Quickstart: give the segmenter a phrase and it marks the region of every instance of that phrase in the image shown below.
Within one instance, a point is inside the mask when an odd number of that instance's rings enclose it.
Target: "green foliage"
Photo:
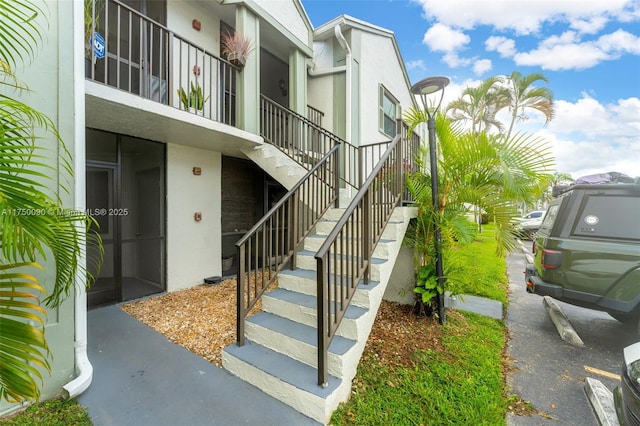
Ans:
[[[446,424],[475,425],[504,425],[508,399],[502,371],[502,352],[505,345],[505,327],[503,322],[469,313],[459,315],[447,315],[448,320],[442,329],[441,349],[416,347],[413,356],[414,363],[412,367],[391,367],[380,362],[379,357],[374,354],[364,354],[354,381],[353,393],[349,401],[340,405],[332,416],[331,425],[441,425]],[[496,300],[507,301],[506,268],[504,257],[496,255],[496,243],[489,228],[487,233],[478,235],[474,242],[459,244],[451,251],[456,258],[459,270],[448,272],[452,277],[467,277],[466,283],[461,284],[460,288],[463,293],[483,296],[492,295]],[[424,330],[416,330],[416,333],[429,333],[426,320]]]
[[[79,405],[75,399],[67,400],[56,399],[34,404],[29,407],[23,412],[5,421],[0,421],[0,423],[6,426],[39,426],[43,425],[52,426],[91,426],[92,424],[89,415],[81,405]]]
[[[438,295],[443,293],[443,289],[438,284],[437,275],[435,269],[435,267],[431,264],[421,266],[418,270],[414,292],[420,295],[422,303],[430,305],[432,300]]]
[[[461,123],[451,123],[443,114],[435,117],[438,154],[439,211],[433,211],[430,169],[427,165],[428,152],[426,147],[421,147],[421,157],[417,160],[421,170],[409,176],[407,185],[415,200],[418,208],[417,218],[411,223],[404,242],[415,250],[417,269],[435,263],[434,248],[435,230],[438,226],[441,232],[444,272],[446,280],[445,290],[456,289],[455,282],[448,282],[458,278],[451,273],[457,268],[454,249],[458,244],[469,243],[476,235],[476,225],[469,220],[477,210],[489,216],[498,253],[517,248],[516,234],[513,228],[513,219],[520,215],[516,206],[521,200],[534,201],[547,185],[550,170],[553,164],[550,147],[544,140],[518,133],[509,139],[481,132],[476,135],[462,128]],[[411,127],[415,127],[427,117],[424,112],[410,109],[404,114]],[[428,291],[420,281],[416,291],[423,299],[437,295],[432,291]]]
[[[197,83],[190,82],[190,90],[188,95],[182,86],[178,91],[178,95],[184,108],[186,109],[193,108],[197,110],[201,110],[204,108],[204,104],[208,101],[209,97],[204,98],[203,91],[202,87]]]
[[[484,227],[483,232],[476,235],[472,243],[458,243],[451,251],[451,255],[445,256],[445,266],[449,265],[447,285],[447,289],[455,294],[469,294],[489,298],[507,304],[507,296],[508,281],[506,271],[506,262],[505,257],[496,254],[496,243],[493,233],[494,224],[490,224]]]
[[[451,317],[444,327],[443,351],[417,349],[414,355],[417,362],[414,367],[402,367],[391,369],[379,363],[375,357],[370,357],[360,364],[356,378],[356,385],[350,400],[340,405],[332,416],[331,424],[344,425],[435,425],[451,424],[472,425],[504,425],[507,404],[502,375],[502,348],[505,343],[504,326],[501,322],[472,314],[465,314],[461,317]]]
[[[40,305],[41,300],[50,307],[58,306],[70,293],[76,280],[92,282],[84,266],[85,244],[92,219],[82,212],[64,208],[58,191],[68,191],[64,182],[73,182],[70,154],[64,145],[51,119],[10,94],[28,90],[13,72],[13,65],[33,57],[37,45],[41,38],[36,17],[43,12],[32,0],[12,1],[0,0],[0,13],[3,17],[0,27],[0,85],[4,90],[0,94],[0,330],[0,398],[8,401],[33,400],[39,397],[39,381],[43,379],[42,372],[49,371],[49,351],[44,335],[45,311]],[[44,270],[53,280],[51,291],[47,296],[38,274],[49,261],[54,265],[56,271]],[[91,237],[101,247],[99,234],[92,232]],[[59,168],[51,165],[50,157],[57,157]],[[100,263],[101,257],[93,261]]]

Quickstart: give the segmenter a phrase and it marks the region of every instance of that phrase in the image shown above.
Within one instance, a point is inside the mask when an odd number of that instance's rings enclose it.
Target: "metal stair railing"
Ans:
[[[279,272],[287,266],[291,269],[296,269],[296,252],[301,243],[321,217],[331,206],[336,204],[339,197],[338,162],[340,144],[333,146],[289,192],[246,234],[236,244],[239,266],[237,277],[237,345],[242,346],[245,341],[245,319],[264,293],[276,279]]]
[[[317,264],[317,310],[318,384],[324,387],[327,383],[328,367],[328,348],[361,280],[367,285],[370,280],[371,261],[373,253],[391,216],[395,207],[405,199],[405,183],[407,173],[415,171],[414,157],[407,158],[417,147],[419,139],[415,133],[409,135],[408,128],[402,121],[397,120],[397,135],[390,143],[350,204],[315,256]]]

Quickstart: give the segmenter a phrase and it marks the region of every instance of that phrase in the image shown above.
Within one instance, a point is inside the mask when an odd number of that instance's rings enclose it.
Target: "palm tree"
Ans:
[[[503,130],[503,125],[500,121],[496,119],[496,113],[508,103],[508,93],[500,85],[501,79],[497,77],[490,77],[482,82],[478,87],[468,87],[464,90],[459,98],[451,102],[445,109],[448,113],[452,121],[457,121],[470,122],[472,134],[477,136],[480,132],[484,131],[489,132],[493,126],[501,133]]]
[[[49,360],[50,355],[45,336],[46,313],[40,301],[51,307],[58,306],[70,293],[75,282],[85,282],[86,269],[82,262],[87,234],[91,220],[85,213],[65,208],[56,191],[62,181],[72,182],[71,156],[59,136],[51,119],[17,99],[20,92],[28,90],[13,71],[17,64],[34,57],[41,36],[36,18],[44,12],[33,0],[0,0],[0,73],[0,331],[0,398],[9,401],[34,400],[39,397],[39,382],[50,369]],[[43,272],[53,280],[53,288],[47,296],[39,277]],[[61,166],[59,170],[47,162],[47,157],[59,156]],[[46,147],[53,141],[55,152]],[[99,235],[93,233],[99,245]]]
[[[553,95],[550,89],[542,87],[533,87],[532,85],[539,80],[548,83],[548,79],[540,73],[534,73],[524,76],[515,70],[508,78],[501,79],[508,88],[509,100],[508,105],[511,116],[511,121],[506,136],[507,140],[510,136],[514,125],[517,120],[527,120],[525,109],[533,109],[542,113],[546,117],[545,125],[549,123],[553,118],[555,114],[555,106],[553,102]]]
[[[406,241],[416,252],[418,265],[421,270],[433,271],[433,243],[435,224],[440,225],[444,258],[457,241],[468,241],[473,238],[475,225],[467,219],[476,207],[489,215],[495,226],[495,236],[500,254],[506,250],[517,249],[516,235],[511,220],[518,215],[515,201],[529,199],[547,183],[553,162],[550,147],[544,140],[524,134],[517,134],[510,139],[482,132],[476,135],[464,130],[460,123],[452,123],[441,113],[436,118],[436,132],[438,143],[438,153],[439,211],[433,212],[431,197],[431,180],[428,168],[424,167],[426,160],[420,159],[421,170],[408,177],[408,186],[416,201],[418,215],[407,233]],[[425,112],[409,109],[403,116],[412,129],[425,120]],[[436,292],[417,289],[422,295],[435,296]],[[445,274],[452,265],[444,261]],[[419,276],[419,283],[429,280],[426,273],[424,279]]]

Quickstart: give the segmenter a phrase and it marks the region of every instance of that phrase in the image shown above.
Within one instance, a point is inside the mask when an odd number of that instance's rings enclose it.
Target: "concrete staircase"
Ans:
[[[288,190],[290,189],[304,177],[310,167],[306,168],[302,165],[284,153],[276,147],[265,142],[264,144],[254,148],[243,151],[246,156],[269,174]]]
[[[223,350],[223,366],[227,370],[308,416],[322,423],[326,423],[339,403],[348,399],[351,391],[351,384],[384,293],[410,219],[415,216],[415,208],[397,207],[374,253],[371,272],[371,282],[366,285],[361,282],[349,308],[329,348],[329,374],[328,385],[324,388],[317,384],[316,275],[316,263],[314,255],[343,213],[344,209],[330,209],[316,226],[315,232],[305,239],[303,250],[297,253],[298,270],[282,270],[278,277],[278,287],[263,296],[263,311],[246,320],[246,344],[241,347],[231,345]]]

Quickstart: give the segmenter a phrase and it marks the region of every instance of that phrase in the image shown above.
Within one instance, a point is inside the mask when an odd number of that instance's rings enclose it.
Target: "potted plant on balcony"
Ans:
[[[197,79],[200,74],[200,67],[196,65],[193,68],[193,73],[195,76],[195,81],[190,81],[190,88],[188,93],[183,87],[179,88],[177,92],[180,101],[185,109],[192,111],[199,111],[203,110],[205,102],[209,99],[208,95],[205,99],[202,87],[198,82]]]
[[[241,68],[245,65],[248,56],[253,50],[253,48],[251,40],[245,36],[237,32],[231,33],[227,31],[221,35],[222,49],[222,53],[229,62]]]

